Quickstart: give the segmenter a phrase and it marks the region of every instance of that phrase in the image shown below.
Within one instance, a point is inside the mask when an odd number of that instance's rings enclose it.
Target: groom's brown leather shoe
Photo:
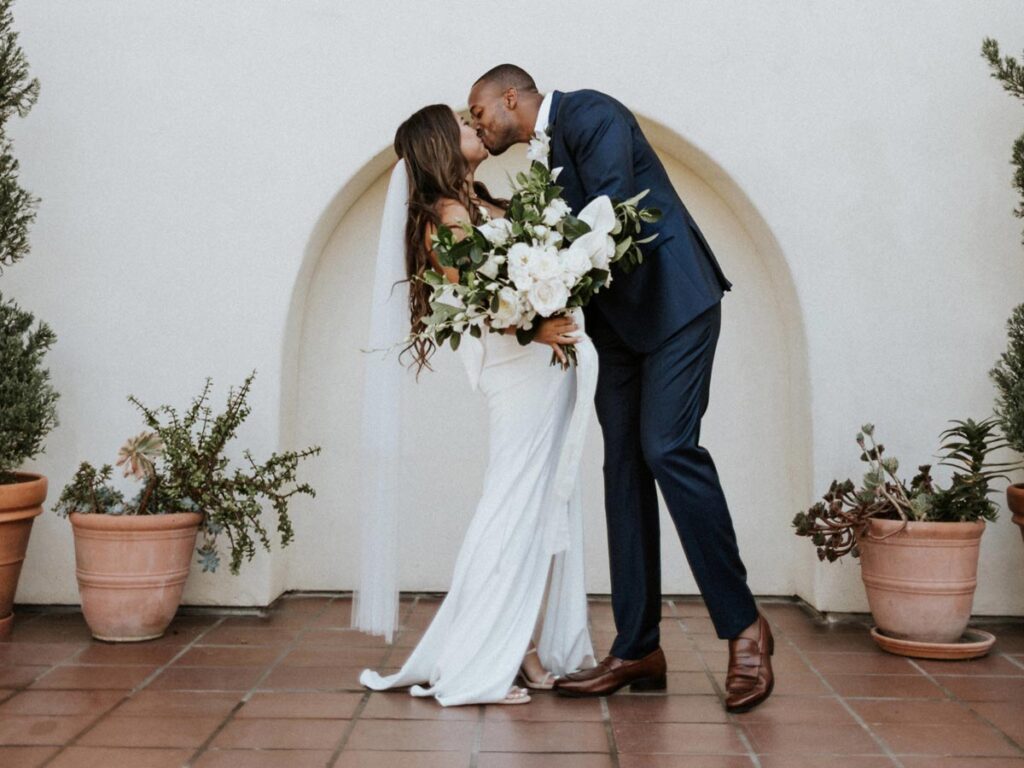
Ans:
[[[769,696],[774,686],[774,677],[771,665],[771,656],[774,650],[774,641],[769,624],[759,610],[758,614],[759,636],[758,640],[743,637],[739,637],[729,640],[729,663],[726,681],[726,711],[736,713],[748,711]]]
[[[555,691],[563,696],[576,697],[601,696],[610,695],[626,685],[635,691],[664,690],[666,686],[666,671],[667,667],[663,650],[659,647],[653,652],[638,660],[625,660],[609,655],[593,668],[583,670],[558,678],[555,683]]]

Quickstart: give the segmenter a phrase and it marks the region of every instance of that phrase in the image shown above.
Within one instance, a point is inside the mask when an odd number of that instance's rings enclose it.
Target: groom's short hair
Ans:
[[[501,64],[489,70],[476,81],[474,85],[482,83],[494,83],[503,91],[514,86],[518,91],[529,92],[537,92],[538,90],[534,80],[525,70],[515,64]]]

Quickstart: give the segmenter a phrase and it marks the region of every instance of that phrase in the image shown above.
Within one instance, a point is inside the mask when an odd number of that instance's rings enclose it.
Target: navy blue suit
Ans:
[[[659,233],[653,242],[643,245],[644,263],[628,275],[613,266],[613,284],[599,293],[585,310],[587,329],[598,350],[600,366],[596,405],[605,443],[604,474],[613,610],[618,634],[610,652],[619,658],[637,659],[658,647],[661,604],[659,511],[655,483],[660,487],[719,638],[733,638],[757,619],[757,607],[749,588],[727,505],[711,456],[699,444],[700,421],[707,407],[713,359],[720,328],[720,300],[731,286],[697,225],[672,186],[666,172],[630,111],[615,99],[593,90],[552,93],[550,166],[563,168],[557,181],[574,212],[604,193],[617,203],[649,188],[641,205],[660,208],[664,216],[646,227],[644,234]]]

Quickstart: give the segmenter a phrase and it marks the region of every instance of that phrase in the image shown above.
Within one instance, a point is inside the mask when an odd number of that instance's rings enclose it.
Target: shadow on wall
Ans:
[[[769,227],[735,180],[705,153],[662,124],[641,118],[643,129],[664,162],[674,185],[702,228],[734,286],[723,302],[723,328],[715,365],[711,404],[702,428],[702,441],[714,455],[729,501],[750,584],[755,594],[803,595],[813,602],[814,557],[790,531],[791,514],[813,496],[810,397],[805,335],[791,271]],[[389,172],[395,158],[390,147],[372,159],[342,187],[324,211],[312,233],[292,293],[282,364],[281,445],[322,444],[317,476],[308,477],[319,495],[296,506],[296,543],[275,557],[272,593],[293,589],[352,589],[357,574],[358,468],[347,460],[349,446],[358,439],[363,363],[360,347],[365,340],[380,215]],[[416,424],[410,426],[400,460],[416,492],[407,499],[400,544],[401,587],[410,590],[446,590],[457,551],[477,499],[487,455],[486,408],[481,396],[470,391],[458,358],[444,350],[436,356],[436,371],[423,376],[415,389]],[[594,418],[584,459],[588,591],[609,592],[604,534],[601,433]],[[663,591],[669,594],[698,592],[668,518],[663,512]],[[500,195],[507,190],[506,172],[526,165],[522,147],[485,162],[477,175]]]

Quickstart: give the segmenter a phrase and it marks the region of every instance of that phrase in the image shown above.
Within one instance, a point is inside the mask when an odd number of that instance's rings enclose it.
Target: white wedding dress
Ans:
[[[558,675],[594,665],[594,654],[588,628],[583,556],[583,530],[578,467],[597,375],[597,355],[590,340],[581,334],[577,349],[578,365],[568,371],[550,365],[551,348],[535,342],[522,347],[512,335],[486,334],[480,341],[466,335],[459,350],[472,384],[486,396],[489,410],[489,457],[481,496],[456,561],[450,589],[422,638],[398,673],[383,677],[373,670],[363,670],[359,682],[373,690],[410,686],[412,696],[432,696],[445,706],[499,702],[507,696],[527,650],[543,605],[544,613],[538,651],[543,666]],[[552,575],[545,606],[544,599],[550,566]],[[582,327],[582,312],[576,312],[577,323]]]

